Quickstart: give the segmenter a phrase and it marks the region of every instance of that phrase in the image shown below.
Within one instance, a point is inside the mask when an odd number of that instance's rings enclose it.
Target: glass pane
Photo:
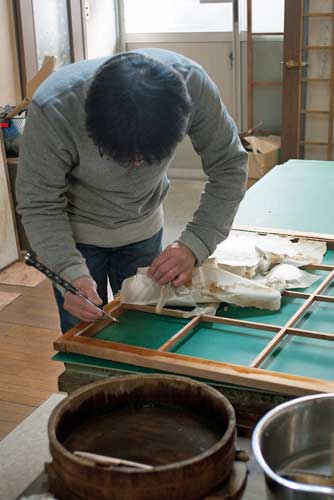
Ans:
[[[327,17],[310,17],[305,19],[308,25],[306,36],[307,36],[308,45],[317,46],[327,46],[331,45],[332,33],[332,19]]]
[[[308,0],[308,2],[309,6],[308,11],[314,13],[320,13],[320,12],[324,13],[328,13],[332,12],[332,4],[333,6],[332,0]]]
[[[252,307],[239,307],[231,305],[221,306],[217,313],[218,316],[223,316],[229,318],[270,324],[279,326],[283,326],[298,309],[300,308],[304,301],[304,299],[287,297],[283,296],[280,310],[276,311],[263,310]]]
[[[302,82],[302,104],[301,102],[302,109],[313,110],[319,110],[328,111],[329,107],[330,91],[330,83],[327,81],[313,81],[309,82]]]
[[[107,340],[136,346],[145,347],[153,349],[158,349],[164,343],[181,329],[189,320],[167,316],[150,314],[138,311],[126,311],[121,317],[119,323],[114,323],[104,328],[97,333],[94,338],[102,340]]]
[[[36,43],[38,62],[38,68],[41,67],[45,55],[57,56],[57,66],[62,66],[71,63],[71,54],[69,30],[69,22],[68,15],[67,0],[54,0],[47,2],[44,0],[33,0],[33,7],[36,39]]]
[[[322,291],[322,295],[328,295],[334,297],[334,279],[333,281],[323,293]],[[333,326],[333,331],[334,329],[334,324]],[[331,306],[334,307],[334,304]]]
[[[252,28],[253,32],[284,32],[284,0],[252,0]],[[243,15],[241,25],[243,30],[247,30],[247,20],[245,19],[246,15]],[[241,11],[245,13],[245,8]]]
[[[267,129],[278,132],[281,127],[282,103],[282,90],[281,86],[261,86],[259,87],[254,87],[254,125],[261,124],[261,129]]]
[[[232,31],[232,4],[215,4],[206,3],[201,4],[199,0],[128,0],[124,0],[125,22],[125,31],[128,33],[146,33],[169,32],[199,32]]]
[[[314,141],[328,143],[328,136],[329,118],[327,114],[306,114],[305,133],[305,141],[315,142]]]
[[[265,331],[220,324],[213,324],[204,322],[194,328],[192,333],[182,342],[175,347],[172,351],[178,354],[186,355],[211,360],[248,366],[264,347],[269,343],[273,336],[272,332]]]
[[[330,341],[292,336],[287,336],[284,340],[269,358],[260,367],[275,371],[314,378],[329,380],[334,380],[334,366],[333,362],[334,350],[334,343]]]
[[[327,146],[315,145],[301,145],[300,150],[300,159],[314,160],[318,160],[324,161],[328,160]]]
[[[310,308],[296,326],[298,328],[322,332],[325,333],[334,333],[334,304],[330,302],[315,301]]]
[[[265,35],[267,36],[257,36],[253,37],[253,54],[254,66],[253,68],[255,81],[282,81],[282,66],[281,62],[283,58],[283,36],[276,36],[276,37]]]

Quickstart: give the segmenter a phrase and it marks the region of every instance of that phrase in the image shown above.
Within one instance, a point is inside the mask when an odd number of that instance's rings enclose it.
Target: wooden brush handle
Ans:
[[[108,456],[88,452],[80,451],[74,451],[74,455],[84,458],[86,458],[93,462],[97,464],[106,465],[122,465],[136,468],[146,470],[152,470],[153,466],[136,462],[126,460]]]

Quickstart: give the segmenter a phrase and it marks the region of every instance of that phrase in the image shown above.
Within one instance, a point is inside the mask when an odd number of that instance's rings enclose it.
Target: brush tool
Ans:
[[[87,302],[96,308],[103,312],[103,314],[114,322],[118,322],[118,320],[108,313],[101,307],[97,305],[91,300],[87,297],[78,289],[59,275],[51,270],[37,259],[35,254],[31,252],[27,252],[24,259],[25,259],[26,264],[35,268],[41,272],[54,282],[62,287],[66,290],[80,297]]]

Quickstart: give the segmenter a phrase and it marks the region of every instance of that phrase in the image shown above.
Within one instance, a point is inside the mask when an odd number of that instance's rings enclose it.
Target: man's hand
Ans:
[[[180,243],[173,243],[166,248],[159,256],[155,258],[149,269],[147,275],[162,285],[171,282],[176,287],[184,285],[191,277],[192,272],[196,262],[196,258],[190,249]]]
[[[103,317],[103,313],[80,297],[69,292],[66,292],[64,302],[64,309],[74,316],[86,322],[94,321]],[[89,277],[81,277],[71,283],[84,294],[88,298],[93,301],[97,305],[101,305],[102,301],[97,292],[97,285],[93,279]]]

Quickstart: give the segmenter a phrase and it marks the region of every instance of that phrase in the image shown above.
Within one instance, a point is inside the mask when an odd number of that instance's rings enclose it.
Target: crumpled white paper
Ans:
[[[276,310],[280,308],[281,298],[280,292],[259,282],[249,280],[219,268],[213,264],[207,264],[199,267],[194,270],[191,283],[189,285],[176,288],[171,285],[162,287],[146,275],[147,268],[138,269],[137,275],[127,279],[123,282],[120,296],[121,302],[141,305],[148,304],[157,305],[158,310],[165,305],[172,306],[188,306],[195,307],[200,303],[226,302],[241,306],[256,307],[265,309]]]
[[[296,241],[291,237],[272,235],[260,235],[254,232],[236,231],[231,231],[228,239],[218,245],[216,250],[204,264],[194,270],[191,283],[181,287],[175,288],[170,284],[161,286],[146,275],[147,268],[139,269],[136,275],[124,281],[121,290],[121,302],[141,305],[154,304],[158,313],[165,305],[172,306],[186,306],[196,308],[192,311],[186,313],[188,317],[203,314],[214,314],[217,308],[214,304],[222,302],[230,303],[243,307],[255,307],[263,309],[278,310],[281,304],[281,294],[285,289],[298,288],[306,288],[318,280],[320,276],[298,269],[305,264],[320,264],[326,251],[326,244],[320,241],[308,240],[301,238]],[[212,308],[207,309],[210,303]]]
[[[274,266],[281,263],[290,264],[299,267],[309,264],[320,264],[326,251],[326,243],[319,241],[300,238],[296,241],[293,237],[274,235],[269,234],[265,235],[260,235],[254,232],[238,231],[231,231],[229,237],[224,241],[218,245],[214,253],[210,256],[209,260],[214,260],[218,266],[229,271],[247,278],[252,278],[257,273],[265,273]]]
[[[256,275],[255,280],[269,287],[274,288],[282,292],[287,289],[307,288],[320,279],[320,276],[302,270],[295,266],[288,264],[280,264],[272,268],[265,276],[261,275]]]

